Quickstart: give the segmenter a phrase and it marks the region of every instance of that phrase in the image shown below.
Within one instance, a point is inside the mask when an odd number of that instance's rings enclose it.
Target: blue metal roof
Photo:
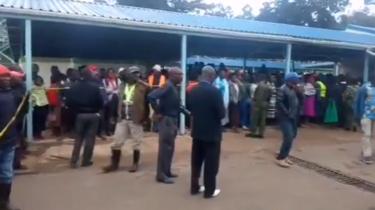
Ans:
[[[375,47],[375,37],[368,34],[361,34],[349,32],[298,26],[274,23],[205,16],[200,16],[180,13],[124,6],[116,5],[112,6],[102,3],[87,3],[68,0],[0,0],[0,14],[5,17],[22,18],[88,24],[143,30],[157,31],[171,33],[194,35],[244,39],[280,42],[289,42],[306,43],[355,49],[365,49],[371,47]]]

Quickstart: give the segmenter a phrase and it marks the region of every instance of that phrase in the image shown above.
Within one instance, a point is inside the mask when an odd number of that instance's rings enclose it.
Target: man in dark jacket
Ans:
[[[192,166],[191,185],[191,194],[197,194],[204,191],[204,198],[210,198],[215,197],[220,194],[220,190],[216,188],[216,176],[218,172],[221,146],[222,134],[221,120],[225,117],[225,111],[223,99],[220,91],[211,84],[216,79],[215,70],[210,66],[205,66],[202,70],[201,82],[199,84],[191,93],[189,99],[189,105],[192,115],[192,136],[193,140],[192,149],[192,158],[191,162]],[[199,179],[203,163],[205,164],[204,171],[204,187],[199,186]]]
[[[294,72],[286,75],[285,78],[285,83],[280,89],[278,93],[277,100],[277,115],[283,136],[283,140],[277,160],[278,165],[282,167],[289,168],[293,164],[288,158],[293,142],[297,135],[297,121],[299,113],[299,103],[297,95],[296,90],[297,85],[300,79],[298,75]]]
[[[177,177],[177,175],[171,172],[171,167],[175,146],[175,140],[177,135],[178,129],[177,122],[181,111],[184,111],[181,106],[179,95],[176,86],[181,83],[183,72],[178,68],[173,68],[168,72],[169,78],[167,82],[164,86],[153,91],[147,96],[153,109],[154,110],[159,121],[159,138],[158,161],[156,180],[158,182],[166,184],[172,184],[175,182],[171,179]]]
[[[82,73],[82,80],[73,85],[67,93],[67,104],[76,114],[76,138],[71,160],[71,167],[76,169],[78,160],[79,160],[80,152],[83,142],[85,142],[85,144],[82,162],[83,167],[91,166],[94,163],[91,161],[95,144],[95,137],[97,132],[100,116],[99,112],[102,108],[104,103],[100,90],[99,86],[95,83],[94,78],[95,73],[86,68]]]
[[[11,78],[9,69],[4,66],[0,65],[0,129],[0,195],[0,210],[16,210],[16,208],[11,207],[9,203],[10,196],[13,177],[13,164],[15,152],[15,146],[17,139],[17,130],[15,124],[17,123],[10,123],[14,121],[12,118],[16,115],[17,109],[17,105],[15,96],[11,89],[10,82]]]

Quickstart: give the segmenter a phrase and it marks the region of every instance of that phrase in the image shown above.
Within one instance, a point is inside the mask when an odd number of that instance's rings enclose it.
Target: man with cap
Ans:
[[[95,142],[95,138],[98,128],[100,117],[100,111],[103,107],[104,101],[98,84],[95,80],[94,75],[96,72],[91,69],[86,67],[82,72],[82,79],[73,85],[67,93],[66,103],[76,114],[76,120],[75,127],[76,137],[71,160],[71,167],[76,169],[80,154],[81,149],[83,142],[85,144],[81,166],[86,167],[93,165],[92,159]]]
[[[151,73],[148,77],[147,79],[148,81],[148,85],[154,90],[161,87],[166,84],[166,79],[165,75],[162,74],[162,69],[161,65],[157,64],[153,66]],[[150,114],[152,119],[151,124],[152,131],[157,132],[158,132],[158,123],[154,113],[152,111]]]
[[[147,121],[148,115],[148,106],[146,98],[149,88],[147,84],[139,79],[141,75],[139,67],[135,66],[131,66],[126,70],[120,69],[119,75],[121,82],[119,89],[119,103],[118,110],[119,122],[116,128],[115,135],[115,141],[111,147],[112,151],[111,164],[103,168],[103,172],[107,173],[110,172],[115,171],[119,168],[119,164],[121,157],[121,150],[126,141],[132,139],[133,149],[133,165],[129,171],[133,173],[138,171],[141,152],[141,146],[143,138],[143,124]]]
[[[156,181],[162,183],[168,184],[172,184],[175,182],[171,179],[178,177],[171,172],[171,166],[174,152],[175,144],[175,139],[177,135],[178,128],[177,123],[180,112],[188,113],[181,106],[178,91],[176,86],[181,83],[182,79],[182,72],[179,68],[175,67],[168,71],[169,77],[167,82],[164,86],[153,91],[148,95],[149,102],[154,110],[159,121],[159,138],[158,161]]]
[[[0,130],[0,197],[0,210],[16,210],[16,208],[11,207],[9,203],[12,185],[13,175],[13,164],[15,152],[15,145],[17,141],[17,133],[16,124],[14,121],[14,117],[17,111],[17,104],[15,96],[11,88],[11,76],[10,72],[8,68],[2,65],[0,65]]]
[[[285,77],[285,83],[280,89],[277,96],[277,116],[283,136],[283,141],[281,146],[280,151],[277,157],[277,164],[282,167],[289,168],[293,163],[288,157],[292,147],[293,142],[297,135],[297,120],[299,113],[299,103],[296,91],[297,85],[300,81],[300,77],[296,73],[292,72],[293,73],[288,73]]]
[[[202,70],[201,81],[197,87],[193,89],[188,99],[189,107],[191,112],[192,124],[192,135],[193,141],[192,145],[191,166],[192,170],[191,177],[191,194],[193,195],[204,192],[204,198],[210,198],[215,197],[220,193],[220,189],[216,189],[216,178],[219,168],[220,153],[221,149],[222,131],[221,121],[225,116],[225,110],[223,98],[221,92],[215,87],[212,84],[215,79],[216,75],[215,69],[210,66],[205,66]],[[199,180],[203,164],[204,162],[204,187],[199,185]]]
[[[166,83],[166,79],[164,75],[162,75],[162,67],[158,64],[157,64],[153,66],[151,73],[148,78],[148,82],[149,86],[153,87],[154,88],[158,88],[162,86]]]

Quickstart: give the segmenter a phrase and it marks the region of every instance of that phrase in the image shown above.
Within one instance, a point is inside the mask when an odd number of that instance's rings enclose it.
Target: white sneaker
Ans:
[[[212,197],[217,197],[221,192],[221,190],[220,189],[216,189],[213,194]]]
[[[205,187],[204,186],[200,186],[199,191],[199,193],[203,193],[205,191]]]

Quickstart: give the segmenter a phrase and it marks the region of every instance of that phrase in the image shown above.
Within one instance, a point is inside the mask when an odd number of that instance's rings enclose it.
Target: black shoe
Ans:
[[[169,178],[178,178],[178,175],[176,174],[171,173],[167,175]]]
[[[259,138],[259,135],[253,134],[254,133],[250,133],[245,135],[247,137],[255,138]]]
[[[75,169],[77,169],[79,167],[77,163],[70,163],[70,168]]]
[[[81,167],[89,167],[93,165],[93,162],[91,161],[87,161],[89,162],[85,162],[81,164]]]
[[[169,184],[174,184],[175,182],[171,179],[169,178],[159,179],[157,177],[156,181],[160,183]]]

